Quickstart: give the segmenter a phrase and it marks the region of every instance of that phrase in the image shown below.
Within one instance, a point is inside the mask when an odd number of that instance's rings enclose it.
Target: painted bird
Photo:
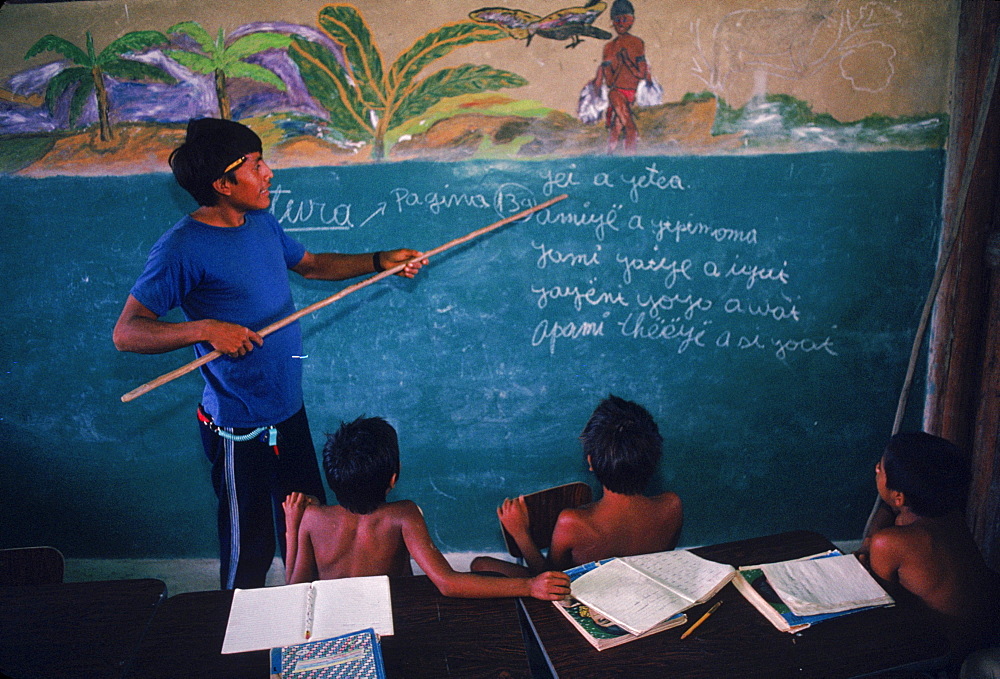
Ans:
[[[515,39],[526,39],[526,47],[535,35],[554,40],[571,40],[567,48],[576,47],[581,41],[581,35],[607,41],[613,36],[608,32],[592,26],[593,21],[608,7],[604,0],[589,0],[585,6],[564,8],[551,13],[543,17],[521,10],[502,7],[489,7],[470,12],[469,17],[476,22],[501,28]]]

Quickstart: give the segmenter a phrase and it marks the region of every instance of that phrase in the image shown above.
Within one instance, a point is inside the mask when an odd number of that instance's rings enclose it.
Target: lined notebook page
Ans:
[[[316,588],[315,610],[312,634],[313,640],[337,636],[371,627],[380,637],[394,634],[389,581],[388,576],[370,576],[318,581],[312,583]]]
[[[671,551],[625,557],[622,560],[657,579],[680,595],[688,599],[690,603],[696,602],[721,588],[736,572],[732,566],[704,559],[686,550]]]
[[[660,622],[689,607],[691,603],[658,584],[620,559],[615,559],[581,576],[572,583],[572,597],[596,609],[631,633],[639,634],[651,628]]]
[[[270,648],[304,642],[304,631],[308,594],[310,582],[293,585],[235,590],[228,623],[221,653],[232,653]]]
[[[240,590],[236,589],[221,653],[232,653],[280,647],[307,642],[305,633],[309,617],[308,608],[310,587],[315,593],[312,614],[311,641],[334,637],[372,627],[377,634],[384,636],[393,635],[393,627],[389,580],[386,575],[317,581],[310,583]]]
[[[819,559],[766,564],[761,567],[770,584],[785,604],[798,616],[837,612],[873,605],[887,605],[895,603],[853,555],[845,555]]]

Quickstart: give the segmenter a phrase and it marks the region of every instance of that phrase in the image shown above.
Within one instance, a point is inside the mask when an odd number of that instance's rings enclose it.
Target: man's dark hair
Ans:
[[[970,473],[967,460],[957,446],[942,438],[923,432],[903,432],[891,437],[884,451],[883,464],[886,487],[904,494],[906,506],[919,516],[930,517],[943,516],[954,509],[963,507],[968,489]]]
[[[649,484],[655,472],[661,456],[663,440],[651,415],[646,409],[636,403],[609,394],[596,408],[580,436],[585,456],[589,456],[595,476],[604,487],[614,492],[633,495],[642,493]]]
[[[324,450],[323,462],[328,484],[335,494],[340,505],[355,514],[369,514],[384,502],[393,475],[400,471],[398,440],[395,429],[382,417],[366,418],[362,416],[349,423],[342,423],[336,434],[328,434]]]
[[[168,161],[178,184],[193,196],[200,206],[214,206],[218,200],[218,195],[212,186],[213,182],[225,176],[235,183],[235,172],[241,160],[248,154],[263,151],[260,137],[248,127],[234,121],[210,118],[190,119],[187,129],[186,138],[183,144],[172,152]]]

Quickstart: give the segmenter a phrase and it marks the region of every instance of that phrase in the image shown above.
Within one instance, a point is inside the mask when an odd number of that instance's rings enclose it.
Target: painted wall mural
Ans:
[[[506,497],[576,480],[593,482],[576,438],[598,400],[610,392],[648,406],[664,436],[664,458],[651,490],[675,490],[685,504],[684,547],[809,527],[834,540],[857,538],[875,498],[871,469],[890,427],[937,250],[957,19],[952,0],[241,0],[93,0],[0,5],[0,204],[5,240],[0,256],[7,336],[0,353],[0,497],[6,497],[0,544],[53,544],[74,557],[217,557],[215,504],[193,410],[204,381],[192,373],[127,404],[121,395],[191,359],[190,349],[149,356],[114,350],[110,334],[155,240],[194,203],[170,176],[167,161],[194,116],[238,119],[259,133],[272,169],[271,211],[283,228],[312,252],[369,252],[386,246],[428,249],[566,192],[568,199],[439,257],[415,280],[392,278],[302,320],[304,392],[315,439],[362,414],[387,416],[400,433],[404,471],[394,494],[418,502],[444,552],[502,550],[494,509]],[[335,286],[290,277],[298,309],[331,295]],[[919,417],[919,398],[912,397],[908,426]],[[43,242],[67,255],[40,257]]]
[[[315,5],[311,22],[262,20],[282,11],[282,4],[249,5],[258,20],[233,25],[233,16],[213,14],[193,3],[172,5],[169,13],[146,3],[7,5],[0,12],[0,172],[15,174],[122,174],[164,170],[163,161],[190,117],[217,116],[245,121],[261,134],[279,166],[309,166],[393,160],[531,159],[614,153],[653,155],[941,148],[947,135],[947,63],[953,28],[951,3],[848,0],[751,0],[669,4],[592,0],[581,6],[557,6],[548,1],[489,7],[451,0],[431,10],[410,2],[399,7],[404,16],[375,1]],[[628,27],[616,26],[616,16],[631,16]]]

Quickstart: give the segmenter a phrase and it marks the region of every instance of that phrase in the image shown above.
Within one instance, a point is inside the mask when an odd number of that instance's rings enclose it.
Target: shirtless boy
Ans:
[[[529,578],[497,578],[454,571],[432,540],[419,507],[410,500],[386,502],[386,496],[396,483],[400,467],[397,435],[393,427],[382,418],[360,418],[348,424],[343,424],[336,434],[328,436],[323,461],[328,483],[340,505],[321,506],[312,498],[301,493],[291,493],[283,504],[287,529],[286,579],[289,584],[324,579],[376,575],[407,575],[411,573],[410,555],[445,596],[473,598],[529,596],[544,600],[559,600],[569,595],[569,579],[564,573],[548,572]]]
[[[639,83],[651,77],[650,70],[645,58],[644,41],[628,32],[634,23],[634,10],[629,0],[615,0],[610,11],[612,22],[617,35],[604,46],[600,65],[594,81],[595,88],[599,91],[604,84],[609,88],[606,124],[609,129],[609,152],[615,151],[619,140],[624,136],[624,147],[626,151],[634,151],[639,133],[631,109]]]
[[[530,537],[528,516],[523,497],[505,500],[498,510],[500,521],[515,540],[525,558],[529,569],[490,557],[477,557],[472,564],[472,570],[478,572],[491,571],[513,576],[539,572],[548,568],[565,569],[588,562],[614,556],[624,556],[670,550],[676,546],[683,521],[682,502],[674,492],[668,492],[649,497],[643,494],[656,471],[661,456],[662,438],[651,415],[639,404],[610,395],[598,405],[580,436],[585,457],[591,470],[602,486],[602,496],[597,502],[561,512],[554,528],[548,556],[544,557]]]
[[[998,576],[987,567],[965,523],[960,504],[968,484],[968,470],[958,449],[947,440],[922,432],[896,434],[892,437],[875,469],[879,496],[895,515],[893,524],[875,531],[865,541],[860,554],[878,577],[890,584],[897,584],[919,597],[927,606],[940,614],[943,625],[951,640],[953,654],[957,658],[988,641],[990,633],[996,633],[1000,603]]]

